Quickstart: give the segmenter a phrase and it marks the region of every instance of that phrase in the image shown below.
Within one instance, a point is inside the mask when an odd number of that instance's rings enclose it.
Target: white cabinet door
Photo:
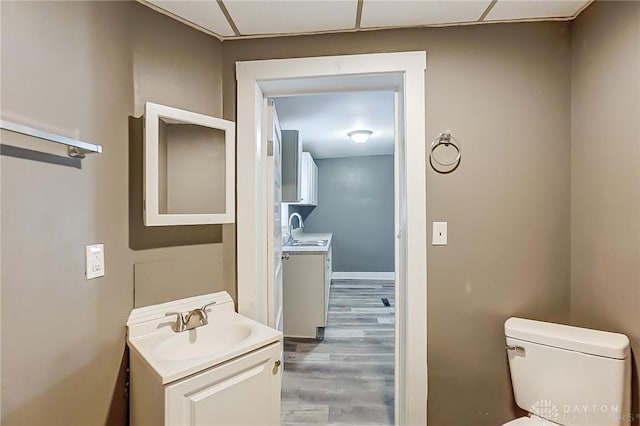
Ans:
[[[291,203],[289,204],[313,206],[317,205],[318,174],[317,167],[309,152],[302,152],[300,165],[301,173],[301,198],[299,202]]]
[[[308,152],[302,152],[301,169],[302,170],[301,177],[301,189],[302,187],[301,196],[301,201],[296,204],[303,205],[310,205],[312,196],[310,183],[310,161],[311,157]]]
[[[331,277],[331,257],[332,251],[330,247],[327,254],[291,254],[288,259],[283,262],[284,308],[284,335],[288,337],[317,338],[317,327],[326,327]]]
[[[284,290],[283,294],[284,312],[284,335],[288,337],[311,338],[317,338],[317,327],[325,327],[325,283],[324,279],[325,255],[321,254],[291,254],[289,258],[283,261],[283,280]]]
[[[166,387],[165,396],[165,424],[173,426],[206,426],[211,425],[240,426],[263,426],[280,424],[280,399],[281,371],[280,362],[281,344],[276,343],[201,373],[177,382]]]
[[[318,201],[318,168],[310,154],[306,153],[302,154],[308,154],[305,159],[306,161],[306,168],[305,172],[306,180],[306,189],[307,198],[304,198],[303,201],[307,205],[316,206]]]
[[[311,201],[311,205],[318,205],[318,185],[319,183],[318,168],[314,161],[310,156],[311,168],[312,172],[311,187],[311,194],[312,192]]]

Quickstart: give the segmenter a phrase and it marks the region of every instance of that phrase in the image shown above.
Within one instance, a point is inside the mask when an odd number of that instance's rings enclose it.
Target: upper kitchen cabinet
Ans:
[[[302,152],[301,167],[301,197],[300,201],[292,204],[310,206],[317,206],[318,198],[318,168],[310,153],[306,152]]]
[[[282,202],[290,204],[314,206],[317,205],[318,169],[310,153],[302,151],[303,144],[300,132],[296,130],[282,130],[281,134],[282,138]]]
[[[302,197],[302,141],[299,130],[281,130],[281,139],[282,143],[281,148],[282,156],[281,160],[282,168],[282,202],[289,203],[297,203],[301,201]]]
[[[146,102],[145,109],[144,153],[144,222],[146,226],[164,226],[233,223],[235,219],[235,123],[229,121],[171,107]]]

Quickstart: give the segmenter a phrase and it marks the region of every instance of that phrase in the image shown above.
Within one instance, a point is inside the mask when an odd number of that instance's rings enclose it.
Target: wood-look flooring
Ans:
[[[394,423],[394,338],[395,320],[394,281],[350,280],[333,280],[331,284],[328,319],[323,342],[285,338],[285,350],[281,418],[283,426],[306,425],[390,425]],[[384,306],[381,298],[387,298],[391,306]]]

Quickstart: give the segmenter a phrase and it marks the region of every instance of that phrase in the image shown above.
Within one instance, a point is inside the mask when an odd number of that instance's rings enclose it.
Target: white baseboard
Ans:
[[[369,280],[395,280],[395,272],[332,272],[332,279],[337,279],[344,280],[348,279]]]

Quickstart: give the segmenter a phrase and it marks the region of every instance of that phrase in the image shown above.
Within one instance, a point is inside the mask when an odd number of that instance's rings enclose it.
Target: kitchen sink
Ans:
[[[294,240],[286,244],[286,246],[309,247],[315,247],[313,246],[321,247],[326,246],[328,242],[328,240]]]

